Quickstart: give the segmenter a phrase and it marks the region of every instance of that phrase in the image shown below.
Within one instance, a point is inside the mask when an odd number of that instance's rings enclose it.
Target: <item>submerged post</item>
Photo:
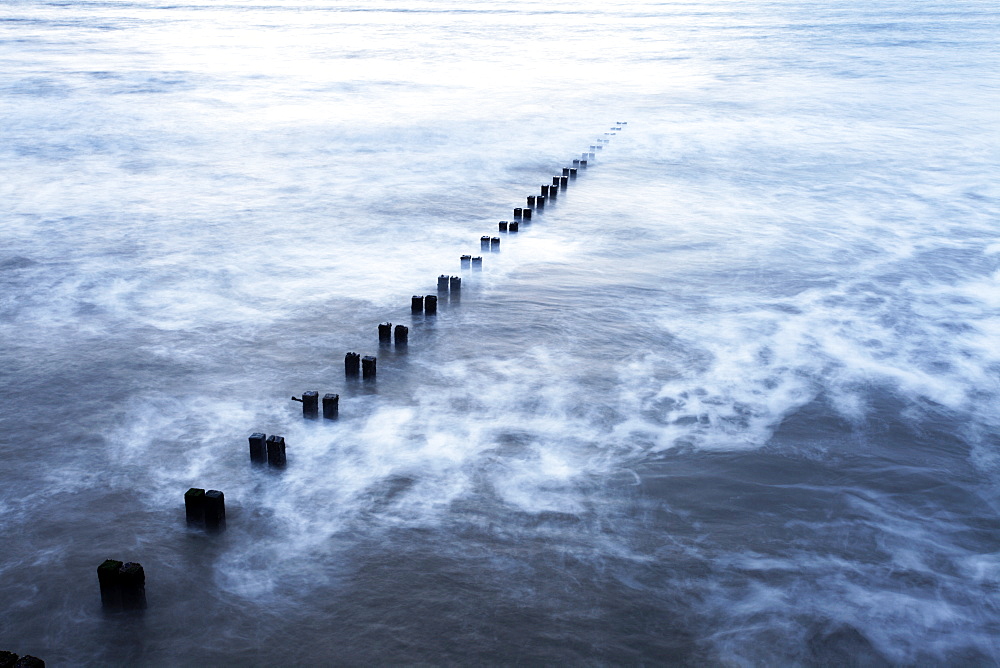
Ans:
[[[440,292],[447,292],[448,289],[449,279],[448,275],[439,275],[437,282],[437,290]]]
[[[122,566],[123,562],[117,560],[107,559],[98,566],[97,571],[101,596],[102,604],[105,609],[112,610],[121,608],[121,595],[119,573]]]
[[[508,231],[508,221],[500,221],[499,224],[499,232],[504,232]]]
[[[500,237],[492,237],[490,240],[490,246],[491,252],[499,252],[500,248]]]
[[[472,266],[473,270],[482,270],[482,257],[478,256],[472,258]]]
[[[267,463],[266,446],[266,434],[262,433],[252,433],[249,438],[250,459],[253,464],[261,465]]]
[[[392,324],[389,322],[385,322],[378,325],[378,335],[380,344],[387,345],[391,342],[391,338]]]
[[[347,376],[358,376],[360,371],[360,354],[353,352],[348,352],[345,356],[345,371]]]
[[[376,375],[376,357],[372,356],[364,356],[362,359],[362,376],[366,379],[373,379]]]
[[[423,313],[423,297],[421,296],[415,295],[411,297],[411,313]]]
[[[485,236],[481,236],[481,250],[485,250],[488,249],[490,241],[490,237],[487,235],[483,235]]]
[[[450,276],[450,289],[452,293],[460,292],[462,284],[462,279],[458,276]]]
[[[205,490],[201,488],[190,488],[184,495],[186,520],[188,524],[202,524],[204,520],[204,510]]]
[[[512,222],[509,224],[508,231],[511,232],[518,232],[519,230],[519,223],[517,222]]]
[[[215,490],[207,490],[204,495],[205,513],[205,525],[207,530],[212,531],[221,531],[225,529],[226,522],[225,513],[225,503],[223,491]]]
[[[318,404],[319,398],[318,391],[307,391],[302,393],[302,405],[303,417],[307,419],[316,419],[318,416]]]
[[[401,325],[396,325],[394,332],[394,338],[396,348],[406,347],[408,344],[408,327]]]
[[[339,415],[339,394],[328,393],[323,396],[322,402],[323,414],[324,419],[331,420],[337,419]]]
[[[266,444],[267,446],[267,458],[269,466],[281,468],[286,467],[286,448],[284,438],[281,436],[272,435],[267,438]]]
[[[122,609],[127,610],[140,610],[146,608],[145,583],[144,569],[138,562],[126,562],[119,568],[119,583],[121,592]]]
[[[437,296],[433,295],[426,295],[424,298],[424,308],[425,314],[430,315],[436,314],[437,310]]]

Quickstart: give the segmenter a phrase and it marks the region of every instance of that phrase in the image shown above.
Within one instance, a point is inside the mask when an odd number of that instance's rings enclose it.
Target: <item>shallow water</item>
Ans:
[[[593,664],[790,665],[1000,664],[1000,497],[997,422],[1000,316],[997,18],[990,3],[694,2],[690,3],[246,2],[187,4],[20,0],[0,6],[0,376],[3,482],[0,492],[0,646],[58,665]],[[479,252],[479,239],[597,139],[609,139],[592,166],[474,273],[460,270],[459,255]],[[106,557],[143,563],[150,607],[140,616],[102,614],[94,569]],[[182,495],[191,486],[225,491],[229,529],[216,537],[185,526]],[[246,437],[254,431],[285,435],[290,463],[281,474],[250,468]],[[463,295],[431,317],[409,314],[410,295],[433,294],[439,273],[463,275]],[[306,421],[289,397],[310,389],[341,394],[340,421]],[[348,349],[378,356],[378,382],[346,381],[341,360]],[[375,325],[384,320],[411,326],[409,349],[379,348]]]

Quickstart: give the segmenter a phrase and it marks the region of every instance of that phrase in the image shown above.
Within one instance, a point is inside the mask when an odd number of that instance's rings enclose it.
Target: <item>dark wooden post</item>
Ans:
[[[433,295],[426,295],[424,298],[424,310],[427,315],[432,315],[436,314],[437,308],[437,296]]]
[[[323,414],[324,419],[331,420],[337,419],[339,415],[339,394],[328,393],[324,395],[322,400]]]
[[[376,365],[377,359],[373,356],[366,356],[362,358],[362,376],[366,379],[373,379],[376,375]]]
[[[307,391],[302,393],[302,405],[303,417],[307,419],[314,419],[318,418],[318,406],[319,398],[318,391]]]
[[[345,371],[347,376],[358,376],[360,371],[360,354],[353,352],[348,352],[345,356]]]
[[[286,464],[286,448],[284,438],[281,436],[271,435],[266,439],[268,464],[273,467],[283,468]]]
[[[396,325],[394,333],[395,346],[399,348],[408,346],[408,327],[401,325]]]
[[[122,565],[119,571],[119,580],[121,591],[122,609],[127,610],[140,610],[146,608],[145,583],[144,568],[137,562],[127,562]]]
[[[124,562],[108,559],[101,563],[98,567],[97,571],[100,589],[102,604],[105,609],[114,610],[121,608],[121,598],[120,577],[119,572]]]
[[[249,438],[250,459],[253,464],[265,464],[267,460],[266,451],[266,434],[262,433],[252,433]]]
[[[190,488],[184,495],[186,519],[188,524],[202,524],[204,520],[204,508],[205,490],[201,488]]]
[[[392,324],[389,322],[385,322],[378,325],[378,335],[380,344],[387,345],[391,342]],[[439,289],[440,287],[440,279],[439,281]]]
[[[411,297],[411,313],[422,313],[423,309],[423,296],[415,295]]]
[[[225,529],[226,523],[224,493],[218,490],[207,490],[204,495],[205,501],[205,527],[210,531],[221,531]]]

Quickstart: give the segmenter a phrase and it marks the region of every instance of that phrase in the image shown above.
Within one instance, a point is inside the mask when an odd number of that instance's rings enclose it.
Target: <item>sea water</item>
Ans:
[[[1000,223],[997,10],[989,1],[456,2],[6,0],[0,8],[0,526],[0,646],[54,665],[617,664],[774,665],[915,664],[996,665],[1000,659],[1000,407]],[[95,569],[107,557],[144,564],[149,608],[141,615],[102,613]],[[598,142],[595,159],[561,195],[487,254],[478,240]],[[225,491],[229,529],[212,536],[184,524],[183,493],[191,486]],[[286,437],[289,465],[281,473],[250,467],[247,437],[257,431]],[[306,421],[291,397],[309,389],[341,394],[339,421]],[[443,296],[436,317],[410,314],[410,296],[435,293],[438,274],[463,276],[461,300]],[[377,381],[345,379],[346,351],[378,356]],[[410,327],[409,348],[379,347],[376,328],[383,320]],[[485,255],[481,273],[461,269],[460,255]]]

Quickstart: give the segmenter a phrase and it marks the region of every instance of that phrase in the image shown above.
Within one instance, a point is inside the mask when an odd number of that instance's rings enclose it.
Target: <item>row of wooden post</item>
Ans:
[[[97,567],[103,606],[109,610],[139,610],[146,607],[145,574],[140,563],[107,559]],[[551,185],[541,185],[539,194],[527,197],[527,207],[513,208],[514,221],[499,221],[499,232],[518,233],[520,222],[531,221],[533,210],[539,210],[558,198],[559,191],[567,189],[569,180],[577,177],[579,169],[585,169],[608,140],[601,140],[579,159],[573,159],[573,167],[563,167],[561,176],[553,176]],[[203,526],[207,531],[216,532],[225,529],[225,497],[222,491],[191,488],[184,495],[186,519],[189,525]],[[282,468],[286,466],[286,445],[282,436],[254,433],[249,438],[250,460],[255,465]],[[345,372],[347,376],[375,379],[377,357],[349,351],[345,356]],[[378,328],[380,346],[388,346],[392,340],[397,348],[408,346],[408,327],[397,324],[394,331],[390,322],[384,322]],[[44,668],[44,662],[32,656],[19,657],[11,652],[0,652],[0,668]],[[436,314],[438,297],[434,295],[414,295],[411,300],[411,313]],[[308,391],[293,400],[302,402],[303,418],[316,419],[319,413],[319,392]],[[450,293],[454,299],[461,292],[461,277],[440,275],[437,286],[439,293]],[[323,419],[337,419],[339,412],[339,395],[328,393],[322,397]],[[463,269],[482,269],[482,256],[462,255],[459,262]],[[482,251],[499,252],[501,238],[484,235],[480,239]],[[609,134],[613,135],[628,123],[619,121]]]

